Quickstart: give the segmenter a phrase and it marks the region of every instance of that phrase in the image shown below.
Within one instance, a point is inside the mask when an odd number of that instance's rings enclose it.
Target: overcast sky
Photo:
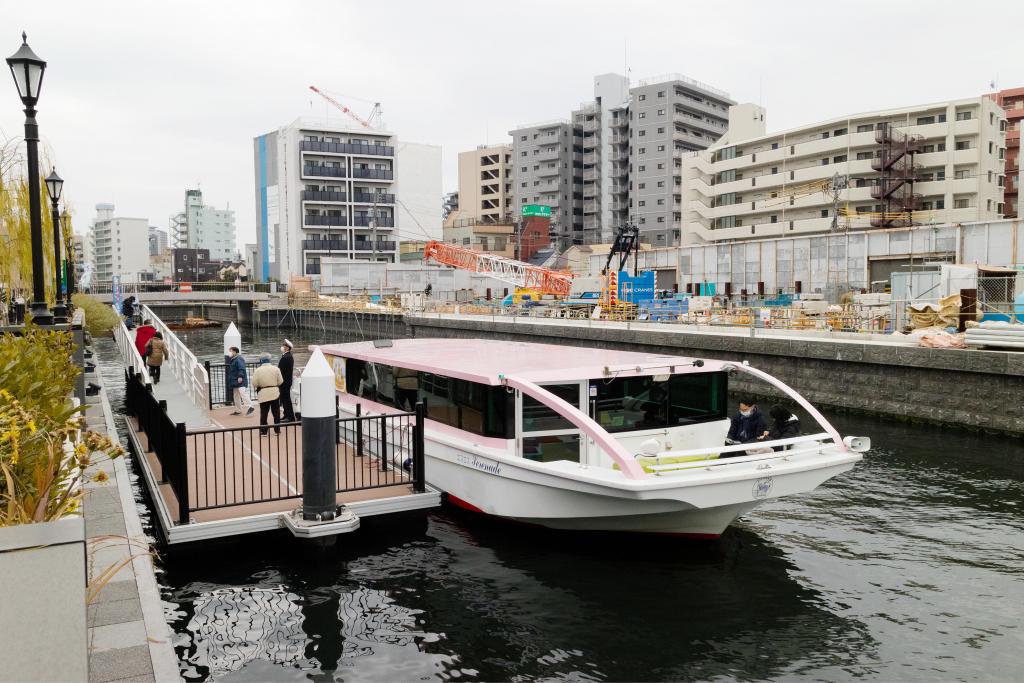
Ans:
[[[874,2],[719,1],[711,3],[626,1],[547,2],[345,2],[261,1],[87,2],[0,0],[0,53],[15,53],[24,29],[35,52],[48,62],[38,116],[44,142],[63,176],[78,232],[86,229],[97,202],[115,202],[118,215],[148,217],[151,224],[166,229],[169,215],[182,209],[185,189],[200,185],[208,204],[236,209],[240,243],[256,241],[252,139],[302,115],[324,116],[329,109],[307,86],[318,85],[364,116],[380,100],[386,125],[402,139],[442,145],[445,191],[457,190],[457,153],[485,142],[503,142],[516,124],[567,117],[571,108],[592,97],[593,75],[629,69],[633,80],[676,71],[726,90],[735,100],[760,102],[766,107],[770,132],[842,114],[981,95],[994,80],[1000,88],[1024,86],[1024,59],[1021,54],[1024,2]],[[21,137],[23,120],[13,81],[6,75],[0,88],[0,134]]]

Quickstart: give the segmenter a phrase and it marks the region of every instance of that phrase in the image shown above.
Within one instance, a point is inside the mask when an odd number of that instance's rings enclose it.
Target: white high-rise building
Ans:
[[[114,275],[119,275],[122,282],[137,282],[146,278],[149,271],[149,223],[147,218],[116,217],[114,214],[115,206],[109,203],[96,204],[97,217],[91,223],[89,234],[89,250],[92,255],[91,284],[109,283]]]
[[[842,229],[903,227],[918,224],[947,224],[994,220],[1002,217],[1005,179],[1006,113],[987,96],[844,116],[782,132],[766,135],[763,109],[751,103],[730,107],[728,132],[708,150],[690,153],[682,158],[682,185],[677,191],[683,209],[683,243],[785,236]]]
[[[321,258],[329,256],[361,260],[398,262],[398,241],[442,239],[441,147],[399,141],[394,133],[331,121],[301,119],[254,139],[255,198],[257,222],[257,249],[256,278],[286,281],[293,275],[319,277]]]
[[[236,243],[236,229],[234,211],[230,209],[220,209],[204,204],[201,190],[186,190],[184,211],[171,217],[170,228],[174,248],[208,249],[211,260],[230,260],[236,258],[238,251]]]

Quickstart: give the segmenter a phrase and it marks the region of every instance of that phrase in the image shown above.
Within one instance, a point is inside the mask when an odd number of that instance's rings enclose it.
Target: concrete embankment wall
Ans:
[[[147,305],[165,322],[181,322],[187,317],[196,317],[221,322],[238,322],[238,312],[236,303],[151,303]]]
[[[994,351],[933,349],[876,343],[706,334],[565,324],[531,323],[521,319],[437,318],[410,316],[405,319],[414,337],[467,338],[471,337],[612,348],[739,361],[745,360],[781,379],[815,404],[916,421],[978,428],[1005,433],[1024,435],[1024,353]],[[732,390],[770,396],[775,391],[760,381],[737,373],[729,380]]]
[[[254,316],[257,326],[271,328],[297,328],[338,334],[338,341],[406,338],[412,335],[404,316],[361,311],[346,311],[310,310],[287,308],[273,308],[256,311]]]

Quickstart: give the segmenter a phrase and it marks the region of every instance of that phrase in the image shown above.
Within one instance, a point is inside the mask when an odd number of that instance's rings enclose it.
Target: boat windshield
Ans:
[[[674,374],[662,382],[651,376],[626,377],[591,381],[591,387],[596,387],[596,421],[609,432],[620,432],[671,427],[723,419],[727,414],[727,381],[725,372]]]

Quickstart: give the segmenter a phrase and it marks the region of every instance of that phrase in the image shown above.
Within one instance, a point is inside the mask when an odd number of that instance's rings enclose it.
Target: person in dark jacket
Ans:
[[[292,354],[293,344],[290,340],[284,339],[281,348],[281,356],[278,363],[278,367],[283,378],[283,382],[280,387],[280,404],[282,409],[284,422],[290,422],[295,421],[295,417],[291,394],[294,371],[294,359]]]
[[[731,418],[731,424],[726,443],[748,443],[755,442],[769,431],[768,425],[763,414],[752,399],[744,399],[739,402],[739,412]],[[742,452],[734,455],[742,455]]]
[[[127,329],[131,330],[134,326],[135,300],[134,294],[123,300],[121,308],[121,314],[126,317],[125,321]]]
[[[773,422],[768,434],[763,440],[776,440],[792,438],[798,436],[800,432],[800,419],[784,406],[776,404],[771,407],[769,411],[769,415]],[[788,450],[791,446],[775,446],[774,450]]]
[[[233,403],[236,409],[231,415],[240,415],[243,407],[246,407],[246,415],[251,415],[255,409],[249,396],[248,387],[248,378],[245,360],[240,354],[240,349],[231,346],[229,350],[230,358],[226,370],[228,387],[230,387],[233,395]]]

